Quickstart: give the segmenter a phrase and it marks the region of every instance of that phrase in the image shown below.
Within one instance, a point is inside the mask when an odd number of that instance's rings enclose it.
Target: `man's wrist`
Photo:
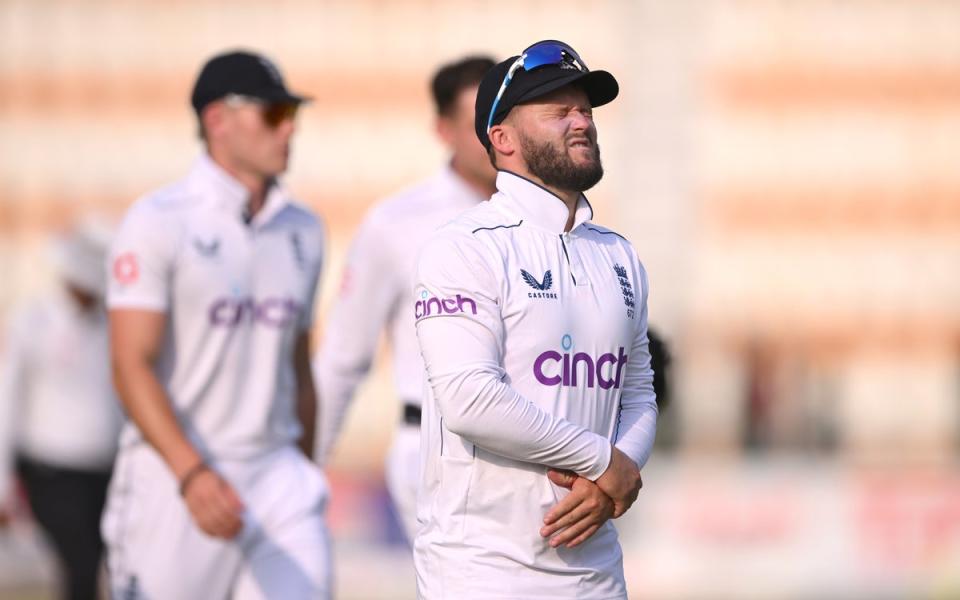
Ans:
[[[209,470],[209,467],[205,461],[200,461],[186,472],[180,479],[179,484],[179,492],[182,497],[185,497],[187,491],[191,483],[203,472]]]
[[[606,472],[613,460],[613,447],[611,443],[604,441],[603,446],[601,446],[598,458],[594,465],[588,470],[578,474],[581,476],[593,482],[595,482]]]
[[[154,443],[154,447],[162,457],[175,478],[179,481],[182,481],[186,474],[200,463],[206,462],[206,457],[202,454],[184,437],[180,442],[162,447]]]

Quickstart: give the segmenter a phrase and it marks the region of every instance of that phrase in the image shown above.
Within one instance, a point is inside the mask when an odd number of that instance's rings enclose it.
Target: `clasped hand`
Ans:
[[[238,535],[243,526],[242,515],[245,507],[233,487],[216,472],[208,468],[203,468],[189,483],[183,491],[184,500],[197,526],[208,535],[223,539],[231,539]]]
[[[604,473],[594,482],[579,476],[573,472],[549,469],[547,473],[548,477],[555,485],[570,489],[570,493],[547,513],[544,519],[544,525],[540,531],[541,537],[550,538],[549,544],[554,548],[564,545],[568,548],[576,547],[590,537],[610,518],[617,518],[626,512],[636,499],[642,486],[640,471],[634,462],[621,451],[613,447],[610,464]]]

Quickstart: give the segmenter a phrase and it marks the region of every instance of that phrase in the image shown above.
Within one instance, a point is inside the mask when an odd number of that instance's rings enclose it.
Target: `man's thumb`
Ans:
[[[549,469],[547,472],[548,477],[552,483],[561,487],[571,489],[578,476],[576,474],[569,471],[561,471],[553,469]]]

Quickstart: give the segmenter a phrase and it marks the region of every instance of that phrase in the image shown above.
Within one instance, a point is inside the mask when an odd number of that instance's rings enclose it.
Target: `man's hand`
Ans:
[[[572,548],[582,543],[597,531],[603,523],[612,517],[614,512],[614,503],[596,484],[569,471],[562,471],[548,469],[548,478],[556,485],[570,489],[570,493],[547,514],[544,519],[545,526],[540,529],[541,536],[550,538],[549,545],[555,548],[565,544],[567,548]]]
[[[635,463],[625,454],[614,446],[612,449],[611,460],[606,470],[595,482],[600,489],[613,500],[614,506],[613,518],[617,518],[623,515],[630,507],[636,499],[642,486],[642,481],[639,469]]]
[[[183,492],[183,497],[195,522],[200,529],[211,536],[226,539],[233,539],[242,529],[242,514],[244,507],[237,494],[230,484],[211,469],[206,468],[190,479]]]
[[[15,518],[17,513],[17,493],[11,493],[5,498],[0,495],[0,531],[11,525]]]

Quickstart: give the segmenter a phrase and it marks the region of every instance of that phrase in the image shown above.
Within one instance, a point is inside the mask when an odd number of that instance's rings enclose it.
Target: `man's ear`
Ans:
[[[518,136],[515,128],[506,123],[503,123],[492,126],[488,135],[493,149],[499,154],[505,156],[512,156],[518,149]]]
[[[454,137],[452,120],[449,116],[443,115],[437,115],[435,122],[435,131],[440,140],[448,147],[452,146]]]
[[[215,101],[204,107],[200,117],[203,128],[208,141],[213,137],[217,136],[225,120],[225,105],[223,102]]]

